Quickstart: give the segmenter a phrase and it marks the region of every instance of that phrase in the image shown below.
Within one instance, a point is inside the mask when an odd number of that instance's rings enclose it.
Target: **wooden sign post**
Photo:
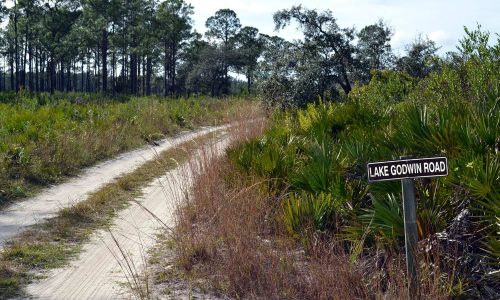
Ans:
[[[370,163],[367,165],[369,182],[375,182],[389,180],[401,180],[402,186],[404,221],[406,258],[408,281],[408,293],[410,299],[418,298],[418,283],[417,265],[416,250],[418,239],[416,209],[415,185],[414,178],[448,176],[448,162],[446,157],[441,157],[412,159],[402,156],[400,160]]]

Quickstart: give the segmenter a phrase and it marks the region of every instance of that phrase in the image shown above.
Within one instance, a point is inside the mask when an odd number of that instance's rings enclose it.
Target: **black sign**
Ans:
[[[406,159],[391,161],[368,163],[367,167],[368,169],[368,180],[371,182],[389,180],[395,180],[407,178],[429,177],[446,176],[448,175],[448,162],[446,157],[436,157],[432,158]]]

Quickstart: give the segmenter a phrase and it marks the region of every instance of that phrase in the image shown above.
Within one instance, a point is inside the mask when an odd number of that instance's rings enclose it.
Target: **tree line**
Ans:
[[[312,97],[335,97],[341,92],[348,94],[354,84],[367,82],[370,78],[370,70],[388,68],[401,69],[413,76],[421,77],[430,72],[437,48],[432,41],[418,38],[403,57],[396,57],[389,46],[393,30],[381,21],[358,30],[354,28],[341,28],[330,11],[309,10],[298,6],[276,12],[274,16],[277,31],[295,21],[302,30],[304,38],[290,42],[280,37],[262,34],[254,27],[242,25],[235,12],[229,9],[222,9],[206,20],[206,31],[204,35],[193,30],[193,6],[182,0],[157,1],[153,0],[58,0],[52,1],[30,0],[16,0],[9,9],[3,2],[0,10],[2,19],[8,23],[1,33],[0,47],[1,51],[0,90],[41,92],[68,91],[137,94],[161,94],[167,96],[202,94],[221,96],[234,92],[236,86],[248,93],[259,92],[270,99],[288,99],[298,104]],[[239,78],[246,78],[244,85]]]

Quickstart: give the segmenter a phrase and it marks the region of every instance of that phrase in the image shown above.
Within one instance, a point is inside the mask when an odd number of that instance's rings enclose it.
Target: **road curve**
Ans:
[[[132,277],[127,267],[121,268],[129,263],[138,274],[145,269],[146,251],[155,244],[155,235],[160,227],[173,226],[175,208],[179,202],[185,199],[186,192],[192,181],[192,170],[199,166],[198,161],[207,157],[220,154],[230,141],[227,137],[211,143],[211,147],[204,146],[193,155],[190,160],[143,188],[142,195],[138,201],[119,213],[112,226],[110,231],[101,230],[92,235],[91,241],[83,246],[83,250],[79,257],[67,267],[50,271],[45,279],[34,283],[27,287],[27,291],[36,299],[124,299],[133,298],[127,285],[127,277]],[[162,225],[148,212],[144,208],[154,213],[163,223]],[[125,252],[126,261],[117,244]]]
[[[42,220],[52,217],[62,208],[67,207],[78,202],[86,199],[89,194],[96,191],[103,186],[122,174],[131,172],[148,160],[152,160],[159,153],[182,143],[200,136],[225,128],[227,126],[221,126],[217,127],[207,127],[193,132],[183,133],[175,137],[165,139],[158,143],[161,145],[154,147],[146,147],[122,154],[113,159],[98,164],[82,171],[80,175],[61,184],[46,189],[36,196],[15,203],[0,211],[0,250],[7,240],[18,234],[28,226],[33,225]]]

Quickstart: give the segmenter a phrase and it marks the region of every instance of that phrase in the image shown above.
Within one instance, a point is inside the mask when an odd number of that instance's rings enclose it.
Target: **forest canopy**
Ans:
[[[197,95],[223,96],[236,93],[259,94],[269,105],[284,107],[301,106],[320,97],[327,100],[337,99],[350,93],[354,86],[367,84],[373,76],[373,71],[387,69],[399,71],[416,78],[423,78],[432,71],[441,68],[444,63],[459,59],[460,53],[450,53],[444,58],[437,55],[438,46],[428,38],[418,36],[399,57],[392,50],[390,44],[394,29],[381,20],[358,29],[351,27],[341,27],[332,12],[308,9],[300,5],[277,11],[273,16],[277,35],[271,36],[259,32],[257,28],[243,24],[232,9],[221,9],[205,21],[206,31],[204,36],[193,29],[193,6],[182,0],[155,1],[151,0],[67,0],[55,1],[19,0],[7,9],[4,2],[0,13],[7,26],[2,29],[0,47],[3,58],[3,67],[0,72],[0,90],[40,92],[100,92],[109,94],[162,95],[166,96]],[[303,39],[289,41],[279,37],[279,31],[288,26],[297,26],[303,33]]]

